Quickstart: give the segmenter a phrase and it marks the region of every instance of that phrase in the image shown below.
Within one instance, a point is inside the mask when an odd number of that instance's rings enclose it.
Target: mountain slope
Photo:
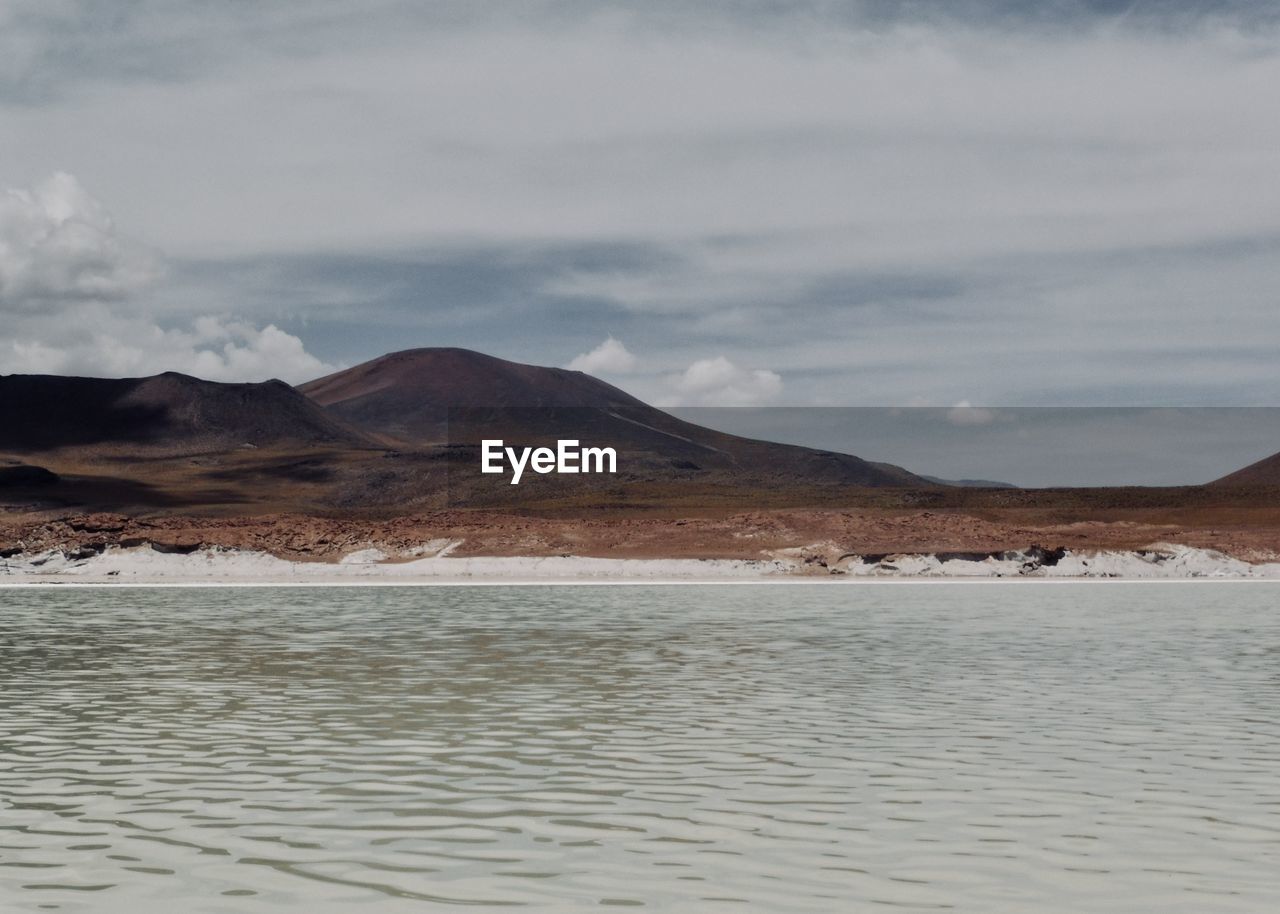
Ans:
[[[300,385],[298,389],[321,406],[359,427],[414,443],[444,441],[448,409],[573,408],[648,408],[645,403],[616,388],[580,372],[520,364],[468,350],[453,348],[424,348],[391,353],[337,373]]]
[[[922,475],[923,479],[939,485],[952,487],[971,488],[1013,489],[1018,488],[1014,484],[1000,481],[977,479],[949,479],[927,475]]]
[[[393,353],[303,385],[298,389],[336,416],[373,435],[411,446],[442,445],[474,447],[484,438],[501,438],[508,443],[545,444],[565,436],[596,446],[610,446],[630,455],[627,467],[642,468],[649,477],[717,471],[751,475],[757,482],[776,479],[820,485],[890,486],[930,486],[928,482],[896,466],[872,463],[850,455],[737,437],[685,422],[645,403],[611,385],[580,372],[515,363],[463,349],[427,348]]]
[[[1214,481],[1211,485],[1247,485],[1280,486],[1280,452],[1254,463]]]
[[[230,384],[206,381],[177,373],[169,372],[147,378],[113,379],[35,375],[0,376],[0,450],[25,453],[64,448],[89,448],[176,454],[228,449],[247,444],[259,447],[279,444],[369,446],[367,437],[336,419],[285,383],[276,380],[253,384]]]

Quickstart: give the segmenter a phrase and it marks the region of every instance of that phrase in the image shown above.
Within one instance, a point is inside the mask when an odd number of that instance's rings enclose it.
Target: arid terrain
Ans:
[[[1161,542],[1213,549],[1253,563],[1280,558],[1280,457],[1270,458],[1212,484],[1168,488],[1028,489],[946,485],[895,466],[847,455],[737,437],[683,422],[581,372],[521,365],[462,350],[428,349],[393,354],[296,388],[281,383],[219,384],[171,373],[138,380],[0,376],[0,557],[56,549],[87,556],[110,546],[150,544],[161,551],[192,551],[202,546],[259,550],[290,559],[333,561],[364,547],[407,556],[421,541],[456,540],[455,555],[558,555],[753,559],[793,549],[822,562],[840,554],[993,553],[1037,546],[1075,550],[1138,549]],[[519,487],[479,472],[479,440],[489,436],[537,444],[568,434],[619,449],[617,475],[562,477],[530,475]]]
[[[444,539],[460,541],[453,555],[574,555],[625,558],[759,558],[794,549],[823,562],[850,552],[865,556],[907,553],[995,553],[1037,546],[1083,551],[1144,548],[1156,543],[1174,543],[1211,549],[1251,562],[1277,561],[1280,551],[1280,490],[1242,490],[1237,498],[1215,499],[1206,493],[1196,505],[1171,506],[1151,497],[1162,491],[1135,493],[1126,506],[1112,490],[1024,492],[990,489],[965,493],[968,504],[909,507],[890,498],[841,507],[799,507],[744,510],[700,508],[680,512],[643,508],[573,509],[521,514],[473,509],[439,510],[384,517],[274,513],[242,515],[155,512],[134,516],[105,513],[8,513],[0,516],[0,556],[56,550],[88,556],[112,546],[150,545],[160,551],[191,552],[203,547],[256,550],[294,560],[335,561],[359,549],[378,548],[393,556],[408,556],[422,542]],[[1089,499],[1094,493],[1115,498],[1119,506],[1105,507]],[[903,491],[892,496],[905,502],[926,494]]]

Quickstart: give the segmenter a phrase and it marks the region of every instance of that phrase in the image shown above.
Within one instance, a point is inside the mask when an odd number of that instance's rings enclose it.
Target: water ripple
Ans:
[[[857,911],[1273,911],[1280,906],[1280,588],[1259,586],[1027,587],[995,585],[909,587],[452,588],[0,591],[0,905],[5,911],[254,912],[293,907],[311,912],[642,906],[664,910]]]

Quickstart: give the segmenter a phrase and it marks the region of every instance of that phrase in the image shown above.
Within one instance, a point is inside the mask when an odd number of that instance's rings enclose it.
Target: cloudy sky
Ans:
[[[1275,2],[928,0],[645,0],[511,0],[274,0],[0,0],[0,231],[0,371],[135,375],[173,368],[217,379],[306,379],[389,351],[423,345],[460,345],[523,361],[583,368],[666,405],[1259,405],[1280,403],[1280,116],[1280,19]]]

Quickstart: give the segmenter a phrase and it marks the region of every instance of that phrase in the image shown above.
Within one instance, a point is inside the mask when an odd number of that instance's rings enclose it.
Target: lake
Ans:
[[[0,589],[0,910],[82,912],[398,912],[449,908],[567,910],[633,906],[666,911],[1256,912],[1280,910],[1280,584],[1161,584],[1008,582],[616,587],[62,588]]]

